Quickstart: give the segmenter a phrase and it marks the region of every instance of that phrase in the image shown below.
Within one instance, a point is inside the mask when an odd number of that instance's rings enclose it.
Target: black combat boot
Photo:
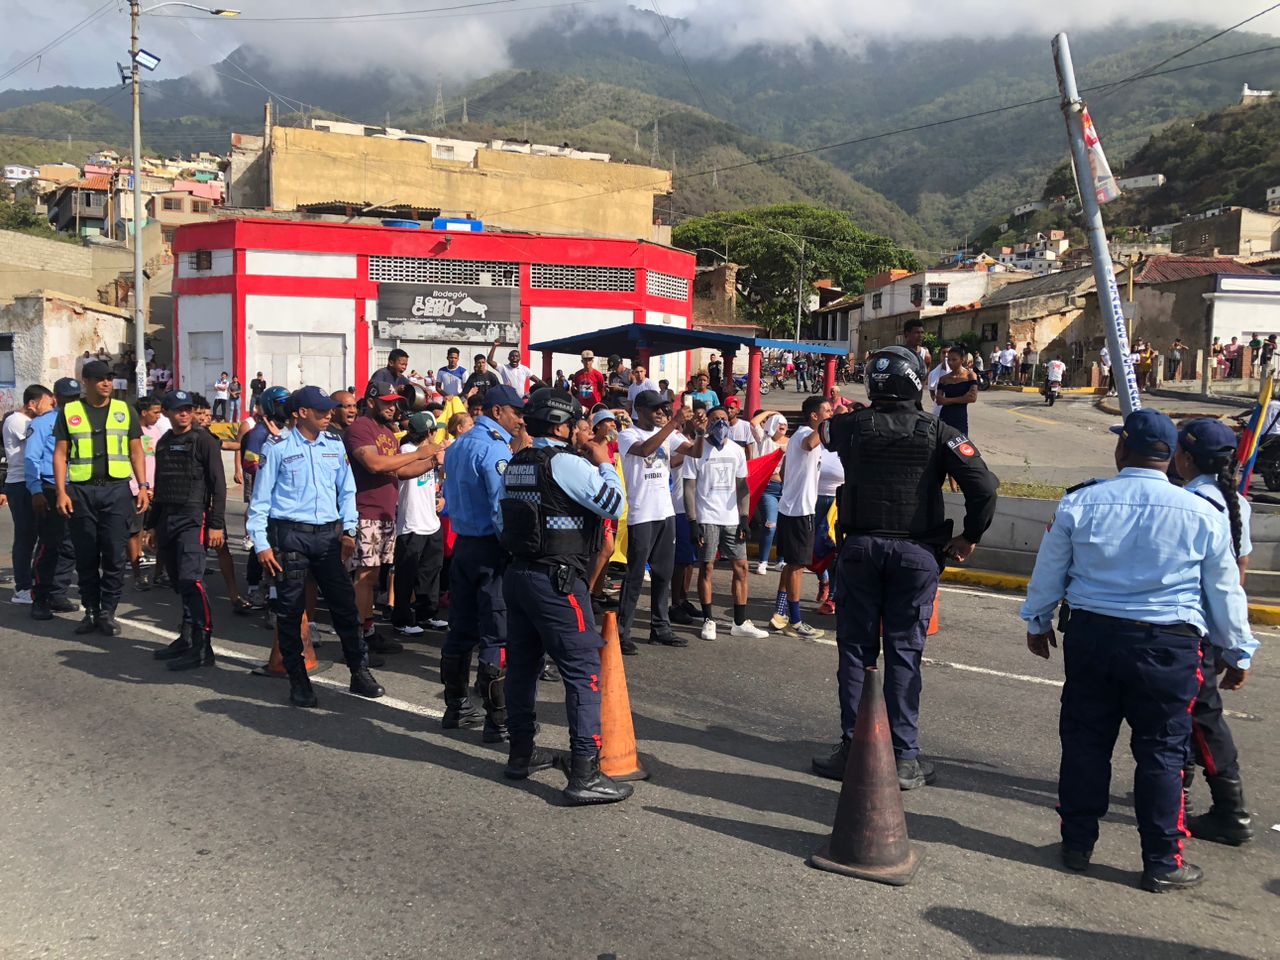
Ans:
[[[504,777],[515,780],[527,779],[531,774],[556,766],[557,757],[550,751],[534,746],[534,736],[511,737],[509,758],[504,770]]]
[[[543,667],[540,673],[540,680],[548,682],[562,682],[562,677],[555,663],[549,657],[544,659]]]
[[[442,729],[454,729],[474,726],[481,722],[483,714],[470,700],[467,693],[470,672],[471,658],[468,654],[463,656],[442,655],[440,663],[440,672],[444,690],[446,707],[442,721]]]
[[[121,632],[121,628],[116,620],[114,610],[102,610],[96,618],[96,627],[99,633],[109,637],[119,636]]]
[[[193,624],[187,622],[182,623],[179,636],[167,646],[153,652],[153,658],[157,660],[173,660],[187,653],[192,647]]]
[[[833,751],[829,755],[812,758],[812,771],[819,776],[838,781],[843,781],[845,774],[850,748],[849,740],[843,739],[833,747]]]
[[[507,713],[505,705],[505,669],[480,662],[478,666],[475,692],[483,703],[485,715],[483,735],[483,743],[499,743],[507,741]]]
[[[96,631],[99,617],[98,611],[86,607],[82,621],[75,627],[73,632],[77,635],[86,635]]]
[[[351,670],[351,679],[349,689],[351,693],[370,699],[376,699],[381,697],[385,694],[385,690],[374,678],[366,666]]]
[[[1187,827],[1193,838],[1230,845],[1238,846],[1252,839],[1251,817],[1245,807],[1242,784],[1239,778],[1230,779],[1222,776],[1205,776],[1212,795],[1212,805],[1208,813],[1187,820]]]
[[[30,609],[31,619],[39,621],[48,621],[54,619],[54,613],[48,600],[36,596]]]
[[[632,795],[633,789],[631,785],[626,783],[617,783],[600,772],[599,752],[590,756],[572,756],[567,786],[563,792],[565,799],[572,805],[585,805],[618,802],[626,799]]]
[[[66,613],[79,611],[80,605],[64,596],[58,596],[49,598],[47,605],[48,609],[54,613]]]
[[[1140,883],[1141,888],[1149,892],[1158,893],[1170,892],[1187,889],[1197,886],[1204,880],[1204,874],[1201,868],[1192,864],[1184,863],[1179,869],[1166,873],[1158,874],[1144,870]]]
[[[318,702],[308,675],[303,671],[289,674],[290,689],[289,700],[292,705],[304,708],[311,708],[316,707]]]
[[[167,668],[172,671],[178,671],[213,666],[215,662],[211,639],[211,631],[192,629],[192,641],[187,651],[168,662]]]

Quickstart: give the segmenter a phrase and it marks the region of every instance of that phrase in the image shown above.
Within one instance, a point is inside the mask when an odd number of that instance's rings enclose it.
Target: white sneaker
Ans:
[[[396,628],[397,633],[403,636],[417,636],[422,634],[424,630],[421,626],[411,625],[409,626],[402,626]]]
[[[769,621],[771,626],[776,630],[780,631],[785,629],[789,623],[789,619],[785,614],[775,613]]]
[[[651,577],[650,572],[647,568],[644,573],[643,578],[644,582],[651,582]]]
[[[242,547],[245,552],[253,552],[254,545],[251,537],[246,534],[243,538],[242,543]]]
[[[703,625],[700,633],[701,639],[711,641],[716,639],[717,631],[716,623],[711,619],[704,619]]]
[[[444,630],[448,629],[449,624],[447,620],[432,618],[430,618],[425,621],[427,627],[438,630]]]
[[[769,632],[756,627],[749,619],[741,624],[735,624],[731,630],[731,636],[736,637],[742,637],[756,639],[763,639],[769,636]]]
[[[755,574],[760,575],[766,575],[769,571],[769,565],[767,561],[760,561],[755,568]]]
[[[782,572],[786,565],[784,561],[780,560],[773,565],[771,569],[775,572]]]
[[[11,597],[11,603],[15,604],[28,605],[33,604],[33,599],[30,590],[16,590]]]
[[[783,631],[784,635],[791,637],[806,639],[815,640],[824,636],[825,631],[812,627],[806,623],[800,622],[801,623],[789,624]]]

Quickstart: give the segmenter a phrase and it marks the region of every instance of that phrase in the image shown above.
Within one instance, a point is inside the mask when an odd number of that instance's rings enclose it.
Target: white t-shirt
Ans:
[[[753,432],[751,423],[739,415],[738,420],[730,426],[729,437],[730,441],[738,445],[755,443],[755,437]]]
[[[789,440],[784,458],[783,490],[779,502],[779,513],[787,516],[800,517],[811,515],[815,513],[821,452],[821,444],[806,451],[804,442],[814,431],[807,426],[801,426]]]
[[[742,448],[728,440],[721,450],[717,450],[709,443],[705,443],[702,457],[693,464],[693,472],[696,482],[696,497],[698,523],[737,527],[740,521],[737,492],[737,480],[747,478],[747,460]]]
[[[4,421],[2,433],[3,448],[9,467],[9,483],[23,483],[25,441],[30,427],[31,418],[18,409]]]
[[[680,467],[676,468],[671,492],[673,507],[677,515],[687,514],[683,493],[683,480],[695,478],[694,467],[695,460],[686,456]],[[1276,408],[1280,411],[1280,404]]]
[[[411,534],[433,534],[442,527],[436,511],[437,495],[437,472],[434,468],[419,477],[400,481],[396,517],[396,536]],[[409,453],[417,450],[417,444],[401,443],[400,453]]]
[[[1102,347],[1099,352],[1099,360],[1100,366],[1104,369],[1109,369],[1111,365],[1109,350],[1107,347]]]
[[[229,381],[225,379],[220,379],[214,383],[215,391],[215,399],[220,400],[225,400],[229,399]]]
[[[1047,380],[1055,382],[1061,382],[1067,365],[1061,361],[1055,360],[1049,362],[1046,366]]]
[[[650,457],[631,456],[628,452],[633,445],[642,444],[657,433],[660,428],[646,430],[634,425],[619,434],[617,441],[622,464],[628,503],[627,524],[661,521],[674,515],[670,482],[670,463],[672,455],[686,442],[682,435],[673,431]]]
[[[627,396],[628,404],[634,404],[635,397],[641,392],[647,390],[651,390],[657,392],[657,387],[652,380],[647,378],[638,384],[633,383],[629,386]]]
[[[1016,364],[1018,355],[1016,350],[1006,348],[1000,352],[999,361],[1002,366],[1011,367]]]
[[[502,365],[498,367],[499,376],[502,383],[510,387],[522,396],[526,394],[530,379],[533,375],[532,368],[519,363],[515,368],[508,365]]]
[[[820,446],[820,466],[817,493],[819,497],[833,497],[844,480],[845,476],[843,466],[838,454]]]
[[[437,369],[436,376],[440,391],[445,396],[461,396],[462,388],[468,375],[467,369],[459,365],[457,368],[451,369],[447,367],[441,367]]]

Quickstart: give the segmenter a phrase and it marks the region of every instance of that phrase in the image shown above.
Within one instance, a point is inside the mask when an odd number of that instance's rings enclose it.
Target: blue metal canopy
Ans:
[[[727,354],[733,354],[743,347],[794,351],[821,355],[848,356],[848,347],[834,347],[797,341],[716,333],[703,330],[693,330],[661,324],[636,324],[632,323],[557,339],[531,344],[529,349],[542,352],[575,353],[587,349],[601,355],[615,354],[630,357],[642,349],[656,355],[682,352],[701,347],[716,348]]]

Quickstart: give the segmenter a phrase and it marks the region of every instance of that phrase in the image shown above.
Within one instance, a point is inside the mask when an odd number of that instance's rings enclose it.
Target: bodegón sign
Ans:
[[[518,342],[520,327],[518,289],[507,288],[398,284],[379,284],[377,336],[382,339],[483,343],[490,344],[498,338],[506,342]]]

